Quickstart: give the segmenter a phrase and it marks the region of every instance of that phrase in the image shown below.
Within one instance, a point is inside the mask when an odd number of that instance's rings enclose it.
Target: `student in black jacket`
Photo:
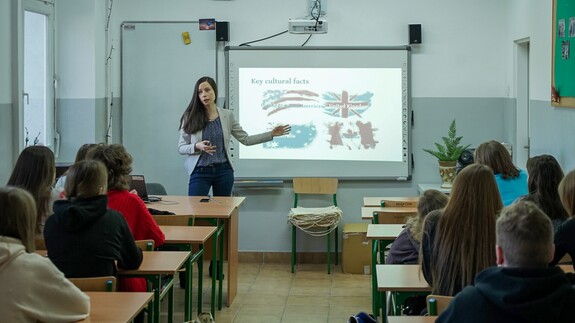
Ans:
[[[498,267],[487,268],[477,275],[474,286],[465,287],[454,299],[436,322],[573,322],[575,315],[575,290],[561,269],[557,267],[549,267],[548,263],[553,257],[554,252],[552,224],[549,218],[531,202],[522,201],[504,209],[496,224],[496,234],[497,238],[496,253]]]
[[[54,215],[50,217],[46,223],[44,231],[45,240],[49,258],[68,278],[107,276],[116,274],[116,260],[118,268],[127,269],[137,269],[142,261],[142,252],[135,244],[134,239],[124,218],[119,212],[107,208],[107,169],[101,162],[94,160],[83,160],[70,167],[65,187],[66,200],[57,201],[54,205]]]

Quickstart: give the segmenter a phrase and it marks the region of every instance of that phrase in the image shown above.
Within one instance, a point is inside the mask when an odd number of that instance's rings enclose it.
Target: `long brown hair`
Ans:
[[[529,195],[524,199],[533,202],[548,216],[552,219],[557,219],[566,220],[569,216],[561,203],[558,191],[558,187],[564,175],[560,165],[554,157],[550,155],[540,155],[528,159],[527,163]]]
[[[206,82],[212,87],[215,97],[214,103],[216,103],[218,94],[217,84],[216,84],[215,80],[208,76],[204,76],[197,80],[191,100],[188,106],[184,112],[180,120],[180,129],[183,129],[185,133],[192,134],[205,128],[209,120],[208,114],[198,96],[198,88],[201,83]]]
[[[492,140],[481,144],[475,149],[475,162],[481,164],[489,166],[495,174],[500,174],[503,179],[510,179],[517,178],[520,173],[519,169],[515,167],[512,161],[511,156],[505,147],[497,141]]]
[[[444,208],[448,201],[448,197],[443,193],[437,190],[430,189],[423,192],[418,201],[417,210],[418,210],[418,214],[409,218],[406,223],[406,228],[410,231],[411,235],[416,241],[421,242],[423,233],[423,226],[425,218],[429,212],[439,209]]]
[[[19,239],[25,247],[27,252],[34,252],[35,250],[36,207],[34,199],[31,194],[25,190],[20,188],[7,186],[8,187],[0,187],[0,236],[5,236]]]
[[[438,221],[436,234],[431,256],[431,264],[433,284],[433,294],[447,295],[452,296],[457,292],[457,286],[463,287],[472,283],[477,273],[486,268],[495,265],[495,225],[496,217],[503,207],[502,202],[492,170],[487,165],[473,164],[463,169],[457,176],[454,181],[449,201]]]
[[[560,183],[558,188],[560,199],[564,208],[571,217],[575,216],[575,170],[573,170],[564,177]]]
[[[55,178],[55,161],[53,152],[48,148],[44,146],[29,146],[21,152],[7,184],[8,185],[22,188],[31,193],[35,200],[37,208],[36,233],[41,233],[41,227],[46,217],[52,212],[50,203],[52,188]]]

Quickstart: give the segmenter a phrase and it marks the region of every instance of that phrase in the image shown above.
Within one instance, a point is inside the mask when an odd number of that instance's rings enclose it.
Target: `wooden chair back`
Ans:
[[[153,215],[154,220],[155,220],[158,225],[175,226],[193,226],[195,222],[195,218],[193,216],[185,215]]]
[[[44,238],[36,238],[35,241],[35,246],[36,250],[47,250]]]
[[[569,254],[565,254],[559,261],[558,263],[559,265],[564,264],[573,264],[571,256]]]
[[[154,249],[154,240],[150,239],[146,239],[148,240],[137,240],[135,241],[136,245],[137,246],[143,251],[153,251]]]
[[[412,216],[417,214],[417,212],[396,212],[378,211],[374,211],[373,214],[374,219],[374,223],[383,224],[405,224],[407,219]]]
[[[294,193],[299,194],[336,194],[338,185],[338,178],[315,178],[307,177],[305,178],[294,178],[293,183]]]
[[[417,200],[405,198],[397,198],[389,197],[387,198],[382,198],[380,201],[380,205],[383,207],[417,207],[418,203],[418,198]]]
[[[79,278],[70,278],[69,280],[81,290],[86,292],[91,291],[97,291],[116,292],[116,278],[113,276],[101,276],[103,277]]]
[[[451,301],[452,301],[454,297],[450,296],[436,295],[431,294],[426,297],[427,309],[430,316],[437,316],[441,314],[448,306]]]

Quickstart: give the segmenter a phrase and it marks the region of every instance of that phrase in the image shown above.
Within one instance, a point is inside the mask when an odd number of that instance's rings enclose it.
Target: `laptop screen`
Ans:
[[[148,195],[147,190],[145,183],[145,179],[143,175],[131,175],[130,190],[136,190],[137,193],[140,198],[145,201],[148,199]]]

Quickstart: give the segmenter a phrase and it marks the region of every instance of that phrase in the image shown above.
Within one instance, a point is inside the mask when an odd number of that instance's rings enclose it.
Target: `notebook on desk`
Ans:
[[[148,196],[144,175],[130,175],[131,179],[130,184],[130,191],[135,190],[140,198],[146,203],[162,201],[160,197],[152,196]]]

